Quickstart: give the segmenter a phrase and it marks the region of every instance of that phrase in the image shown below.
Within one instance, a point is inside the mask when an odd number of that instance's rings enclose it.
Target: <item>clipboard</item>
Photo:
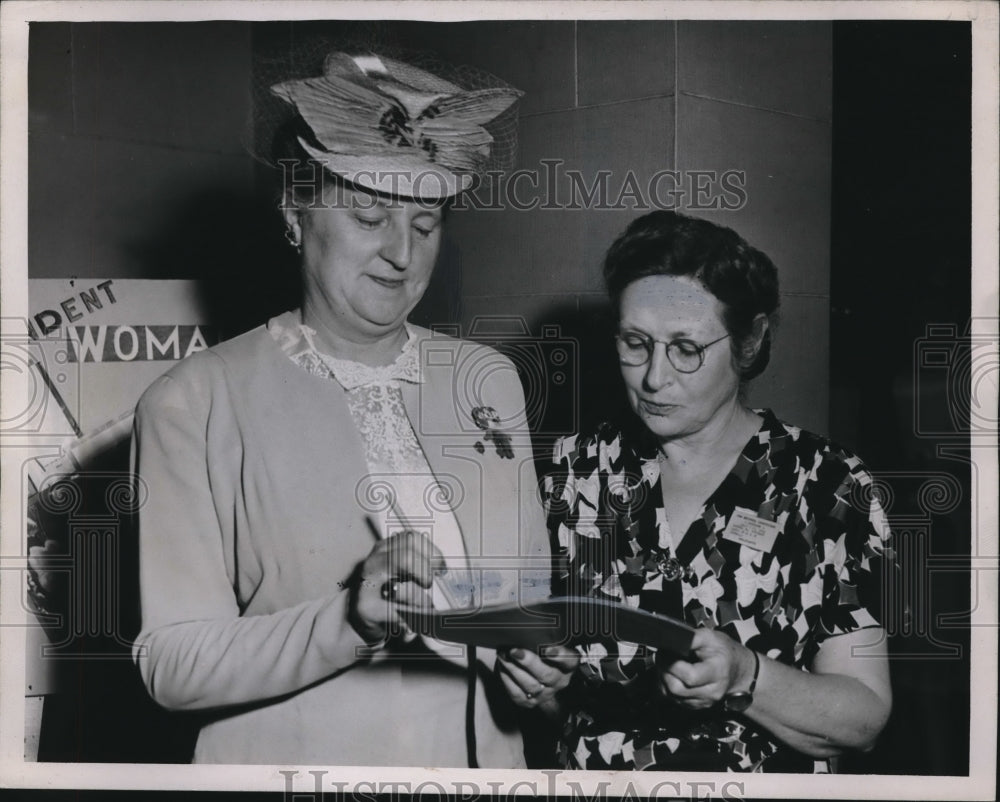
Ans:
[[[670,652],[680,657],[689,657],[694,628],[680,620],[630,607],[615,601],[579,596],[561,596],[524,604],[515,603],[467,609],[427,610],[399,609],[400,615],[414,631],[440,641],[467,644],[496,649],[517,647],[535,650],[546,645],[578,645],[608,640],[631,642]]]

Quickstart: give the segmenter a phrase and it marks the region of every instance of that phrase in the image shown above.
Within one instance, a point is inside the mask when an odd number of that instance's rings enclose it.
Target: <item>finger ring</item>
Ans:
[[[386,581],[381,588],[381,595],[384,600],[394,600],[398,591],[400,586],[399,582],[393,581]]]
[[[534,693],[530,692],[526,692],[526,698],[531,699],[535,698],[534,697]]]

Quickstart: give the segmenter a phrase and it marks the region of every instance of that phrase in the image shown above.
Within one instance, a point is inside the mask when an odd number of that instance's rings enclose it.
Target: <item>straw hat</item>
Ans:
[[[471,188],[488,165],[495,140],[485,126],[511,107],[523,93],[506,86],[468,90],[427,71],[384,56],[335,52],[327,56],[321,76],[284,81],[271,86],[271,92],[292,106],[309,130],[297,140],[307,154],[329,171],[357,185],[385,194],[425,200],[444,199]]]

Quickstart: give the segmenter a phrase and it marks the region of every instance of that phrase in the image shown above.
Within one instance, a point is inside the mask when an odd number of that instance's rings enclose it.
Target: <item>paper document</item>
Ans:
[[[525,604],[510,604],[464,609],[413,611],[399,611],[409,626],[423,635],[447,642],[472,644],[493,648],[518,647],[536,649],[540,646],[562,644],[571,645],[609,640],[639,643],[683,657],[689,656],[694,628],[676,619],[644,611],[613,601],[568,595]]]

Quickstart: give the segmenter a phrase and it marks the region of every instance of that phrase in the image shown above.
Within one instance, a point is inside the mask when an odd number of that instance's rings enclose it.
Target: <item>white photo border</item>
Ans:
[[[378,4],[342,2],[237,2],[185,0],[128,2],[100,1],[55,3],[5,2],[0,10],[2,117],[0,163],[2,167],[1,316],[4,321],[27,317],[27,78],[29,21],[157,21],[311,19],[429,19],[444,21],[529,18],[539,20],[660,18],[722,20],[950,19],[971,21],[973,77],[972,180],[973,274],[972,317],[993,322],[992,337],[997,336],[998,194],[998,5],[991,2],[904,2],[859,0],[855,2],[800,2],[725,0],[706,2],[469,2],[379,0]],[[887,776],[859,777],[652,773],[450,770],[348,767],[331,772],[329,767],[32,763],[24,761],[24,631],[28,623],[20,602],[17,559],[4,556],[22,554],[18,471],[4,452],[0,505],[0,616],[4,626],[0,646],[0,787],[133,789],[137,788],[316,792],[317,775],[347,783],[322,786],[327,791],[371,788],[371,783],[407,783],[411,790],[426,782],[428,792],[492,789],[512,795],[599,793],[645,797],[676,785],[696,799],[707,782],[739,784],[729,790],[739,798],[993,799],[996,790],[997,704],[997,571],[980,571],[970,602],[972,614],[970,777]],[[986,524],[973,538],[973,555],[982,565],[997,560],[997,450],[981,448],[975,458],[978,481],[973,486],[974,519]],[[15,389],[5,385],[1,394],[4,406],[19,404]],[[982,406],[995,409],[997,389],[993,384]]]

